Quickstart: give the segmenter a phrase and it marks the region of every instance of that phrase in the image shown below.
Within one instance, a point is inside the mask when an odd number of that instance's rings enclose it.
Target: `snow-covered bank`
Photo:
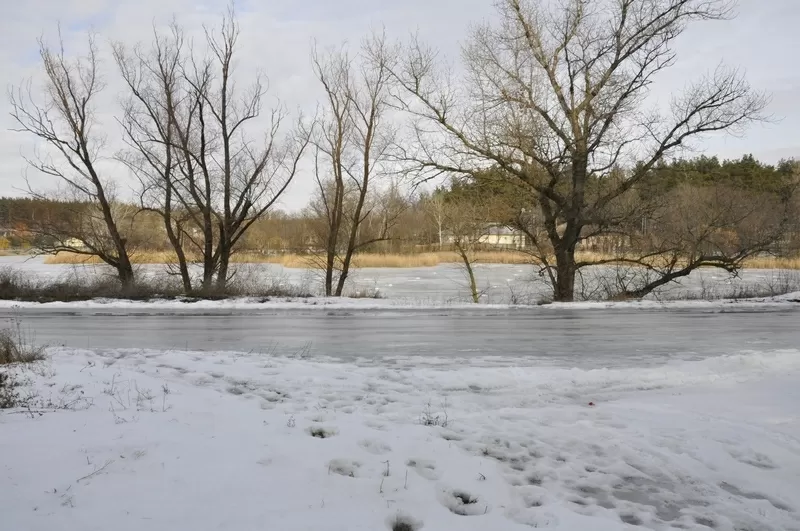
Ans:
[[[440,309],[480,311],[519,308],[568,309],[580,310],[595,309],[640,309],[644,310],[697,309],[722,310],[733,309],[800,307],[800,291],[779,296],[744,299],[696,300],[667,300],[663,301],[647,300],[554,303],[537,306],[502,304],[477,304],[465,302],[445,302],[421,299],[388,299],[320,297],[298,298],[277,297],[269,298],[251,298],[245,297],[220,300],[202,300],[194,299],[172,300],[158,299],[148,300],[96,299],[82,301],[41,303],[35,302],[0,300],[0,308],[36,308],[46,310],[69,310],[73,309],[150,311],[158,312],[202,310],[239,311],[316,309],[327,310],[388,310],[403,309],[436,310]]]
[[[50,365],[29,375],[38,395],[29,409],[0,413],[0,463],[3,485],[0,507],[4,528],[32,530],[256,530],[388,530],[397,520],[419,530],[525,530],[533,527],[574,531],[632,529],[637,524],[651,529],[800,530],[800,426],[798,420],[800,352],[794,350],[721,357],[644,369],[582,370],[432,359],[407,358],[360,364],[237,353],[198,353],[173,351],[52,349]],[[67,408],[39,411],[38,406],[49,403]]]

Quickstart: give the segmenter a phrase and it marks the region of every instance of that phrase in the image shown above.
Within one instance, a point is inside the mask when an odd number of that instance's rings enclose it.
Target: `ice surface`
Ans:
[[[618,307],[602,310],[542,307],[503,309],[448,308],[424,309],[401,308],[364,310],[335,308],[281,309],[271,308],[231,310],[224,307],[199,309],[192,304],[162,309],[149,308],[50,306],[0,309],[0,327],[14,327],[20,320],[26,334],[42,344],[98,348],[129,348],[199,350],[205,351],[236,350],[288,356],[327,356],[349,361],[361,359],[373,363],[389,362],[398,355],[413,356],[422,364],[441,359],[469,359],[471,364],[505,364],[523,361],[540,366],[566,366],[584,368],[658,366],[669,360],[696,360],[723,355],[792,349],[800,345],[800,304],[765,304],[747,303],[704,308],[656,308]]]
[[[378,364],[333,362],[320,359],[294,359],[250,353],[54,348],[51,361],[21,375],[30,378],[38,395],[31,408],[0,413],[0,464],[3,494],[0,498],[3,529],[43,531],[219,529],[334,530],[384,530],[401,521],[422,530],[522,530],[534,528],[575,531],[632,529],[758,531],[800,529],[800,426],[798,420],[800,352],[793,350],[716,357],[698,361],[676,361],[656,367],[588,370],[524,365],[484,366],[451,359],[400,358]]]
[[[320,299],[315,303],[329,307],[356,307],[363,308],[452,306],[461,307],[472,306],[463,270],[456,264],[443,264],[435,267],[409,268],[365,268],[352,271],[348,289],[348,293],[378,294],[382,300],[337,301]],[[800,286],[800,272],[772,270],[744,270],[735,278],[717,269],[701,269],[676,283],[672,283],[659,292],[658,300],[681,298],[686,294],[695,299],[705,292],[719,297],[736,293],[753,286],[792,284]],[[534,304],[549,297],[549,290],[533,266],[522,265],[476,264],[475,268],[483,305],[507,305],[511,303]],[[267,284],[290,284],[312,294],[319,294],[322,283],[318,272],[304,269],[285,268],[274,264],[234,264],[239,269],[238,276]],[[103,265],[46,265],[42,257],[0,256],[0,267],[8,267],[42,279],[112,275],[113,271]],[[164,265],[137,266],[141,275],[165,274]],[[282,307],[307,305],[307,301],[294,300],[281,302]],[[589,268],[586,275],[587,283],[603,268]],[[240,307],[248,301],[227,301],[228,306]],[[659,305],[656,299],[642,304]],[[692,301],[680,304],[704,304]]]

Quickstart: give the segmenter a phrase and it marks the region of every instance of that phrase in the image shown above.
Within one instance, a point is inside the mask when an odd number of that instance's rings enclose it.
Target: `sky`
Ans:
[[[355,44],[372,30],[384,26],[389,37],[402,39],[415,32],[447,58],[458,62],[460,46],[467,36],[470,24],[493,18],[492,0],[237,0],[236,9],[242,31],[238,69],[245,74],[260,69],[269,77],[270,97],[279,98],[288,108],[313,111],[320,96],[310,67],[309,52],[315,39],[321,46],[337,46],[346,41]],[[709,138],[699,146],[699,152],[731,159],[749,152],[770,164],[789,157],[800,158],[800,61],[796,56],[800,43],[800,3],[796,0],[739,0],[736,19],[701,23],[692,26],[677,40],[678,63],[658,78],[657,93],[668,95],[722,63],[740,67],[755,88],[771,92],[770,122],[753,125],[739,138],[722,135]],[[150,40],[153,24],[164,24],[174,16],[191,33],[199,31],[203,23],[216,24],[228,0],[0,0],[0,84],[6,90],[38,74],[37,37],[54,43],[60,25],[67,53],[82,53],[89,29],[98,34],[102,57],[101,69],[108,86],[98,102],[98,115],[111,152],[121,135],[113,116],[121,98],[120,80],[109,52],[112,40],[132,45]],[[9,130],[15,126],[8,113],[10,107],[4,90],[0,100],[0,195],[25,195],[27,178],[36,190],[53,189],[57,183],[52,178],[27,170],[22,154],[32,155],[34,145],[29,137]],[[313,181],[306,171],[298,177],[280,203],[285,210],[297,210],[306,205]],[[132,194],[130,179],[121,173],[118,178],[122,193]]]

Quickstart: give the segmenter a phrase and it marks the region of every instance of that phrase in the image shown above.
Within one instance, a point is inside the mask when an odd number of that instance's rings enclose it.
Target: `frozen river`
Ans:
[[[407,356],[488,359],[492,362],[506,362],[505,358],[525,359],[529,363],[587,368],[662,364],[671,360],[692,360],[727,354],[800,348],[800,305],[778,308],[769,306],[679,309],[669,307],[648,309],[636,308],[584,309],[540,307],[506,310],[471,308],[405,309],[401,307],[375,310],[310,308],[298,309],[195,307],[188,305],[179,309],[146,309],[58,307],[0,308],[0,326],[7,326],[15,316],[36,342],[82,348],[141,348],[215,351],[222,350],[374,360]],[[450,265],[431,268],[359,270],[356,277],[362,286],[373,286],[392,302],[408,301],[413,305],[461,301],[460,270]],[[518,292],[532,288],[530,267],[482,265],[478,275],[487,284],[488,302],[507,302],[510,284]],[[674,288],[692,290],[709,283],[719,286],[762,281],[774,272],[745,271],[740,279],[731,280],[710,269]],[[34,275],[53,278],[77,272],[69,266],[49,266],[36,259],[4,257],[0,263]],[[309,272],[260,265],[262,274],[280,275],[295,283],[303,281]],[[78,274],[101,272],[94,267],[77,270]]]
[[[37,342],[74,347],[180,349],[210,351],[224,350],[379,360],[401,356],[464,358],[526,358],[527,363],[578,367],[658,365],[672,360],[690,360],[751,351],[769,351],[800,348],[800,304],[797,309],[776,309],[728,311],[694,309],[648,310],[611,309],[603,310],[537,308],[490,311],[445,309],[437,310],[270,310],[226,311],[190,310],[159,312],[115,309],[0,309],[0,320],[6,322],[16,315]]]
[[[468,284],[461,267],[455,264],[442,264],[434,267],[406,268],[365,268],[352,271],[346,293],[377,294],[382,298],[405,301],[413,305],[470,302]],[[695,297],[705,295],[724,296],[754,287],[793,285],[800,291],[800,271],[758,270],[742,270],[737,278],[717,269],[702,269],[661,290],[660,298],[681,298],[686,294]],[[549,288],[531,265],[476,264],[475,272],[482,303],[505,304],[512,302],[527,304],[535,303],[548,297]],[[274,264],[236,264],[237,278],[250,282],[294,287],[305,293],[320,294],[321,279],[318,271],[282,267]],[[42,257],[7,256],[0,258],[0,268],[14,269],[26,275],[42,279],[59,279],[112,274],[108,267],[93,265],[81,266],[44,264]],[[164,275],[164,265],[139,266],[140,275]],[[587,286],[608,267],[586,269]],[[592,290],[587,288],[587,293],[591,296]]]

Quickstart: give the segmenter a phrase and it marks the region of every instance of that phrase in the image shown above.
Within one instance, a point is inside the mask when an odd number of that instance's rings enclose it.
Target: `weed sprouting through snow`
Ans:
[[[420,423],[425,426],[447,427],[450,423],[448,411],[448,403],[446,398],[441,405],[441,412],[434,412],[431,401],[428,401],[424,408],[420,419]]]

